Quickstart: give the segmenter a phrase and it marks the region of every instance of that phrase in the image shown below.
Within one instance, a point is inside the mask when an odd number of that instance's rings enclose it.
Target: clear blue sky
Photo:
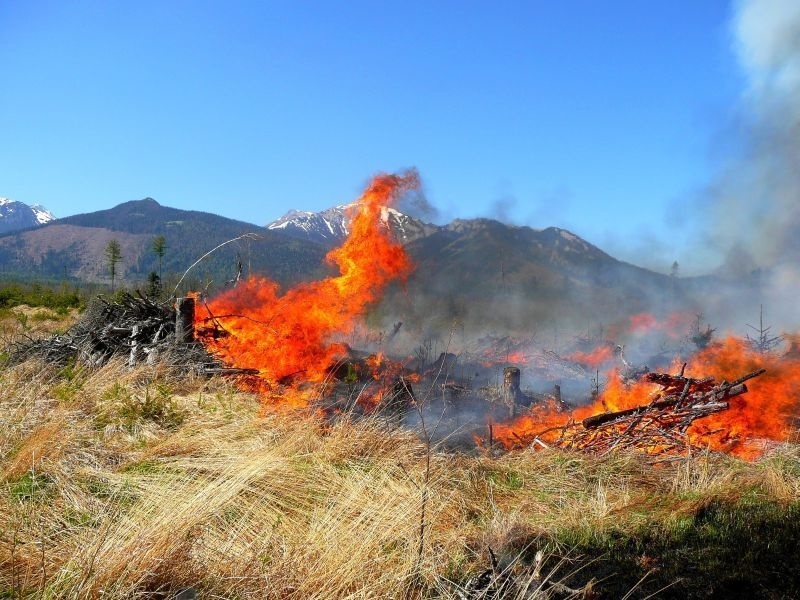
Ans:
[[[537,227],[561,225],[600,245],[638,236],[661,226],[665,212],[696,194],[711,176],[717,142],[734,115],[744,84],[731,47],[731,3],[711,0],[655,1],[473,2],[469,1],[355,2],[57,1],[1,0],[0,7],[0,194],[28,203],[42,203],[59,216],[102,209],[124,201],[149,196],[168,206],[209,211],[263,225],[292,208],[316,210],[353,199],[373,172],[418,167],[430,201],[442,210],[441,219],[512,214],[514,220]]]

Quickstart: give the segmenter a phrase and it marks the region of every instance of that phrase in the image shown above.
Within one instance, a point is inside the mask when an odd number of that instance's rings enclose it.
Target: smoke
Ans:
[[[729,255],[728,268],[741,264],[744,253],[748,253],[758,266],[772,266],[794,260],[800,255],[800,100],[800,4],[795,0],[747,0],[740,3],[733,19],[734,47],[747,82],[743,96],[740,149],[710,188],[711,216],[714,225],[710,241]]]
[[[745,82],[733,135],[724,136],[728,159],[701,196],[700,207],[705,209],[709,224],[700,244],[695,244],[697,258],[716,254],[718,263],[717,274],[730,278],[730,287],[719,289],[714,298],[707,298],[706,308],[719,322],[732,328],[750,315],[757,314],[761,303],[772,324],[784,330],[792,330],[800,326],[800,318],[794,308],[800,288],[800,96],[800,3],[795,0],[743,0],[737,4],[731,21],[732,42]]]
[[[559,185],[554,187],[541,189],[531,197],[520,199],[513,192],[502,190],[491,204],[487,216],[503,223],[536,228],[555,226],[568,228],[568,214],[571,208],[573,193],[568,187]]]
[[[504,194],[493,202],[491,206],[490,213],[491,217],[503,223],[512,223],[517,224],[517,217],[516,213],[518,205],[517,198],[509,194]]]
[[[740,66],[744,83],[734,127],[720,137],[727,160],[704,189],[675,199],[662,227],[657,223],[637,237],[603,239],[600,246],[614,256],[627,256],[634,263],[667,275],[674,260],[679,259],[678,282],[654,280],[644,273],[624,272],[572,278],[574,265],[553,265],[552,269],[531,268],[532,248],[527,248],[526,261],[513,262],[519,251],[509,240],[492,240],[483,254],[458,262],[470,249],[448,241],[425,249],[464,266],[453,273],[418,272],[411,280],[424,282],[419,298],[405,297],[407,334],[418,324],[424,338],[437,330],[441,336],[455,322],[468,331],[519,332],[601,324],[617,319],[624,311],[646,311],[661,314],[680,309],[691,315],[703,312],[705,320],[723,334],[745,335],[747,323],[757,322],[761,303],[766,321],[776,332],[798,330],[800,314],[795,308],[800,289],[800,1],[796,0],[744,0],[735,4],[730,23],[732,47]],[[570,190],[557,189],[532,197],[519,197],[503,184],[489,214],[502,222],[540,226],[568,224]],[[723,278],[705,276],[713,266]],[[668,239],[661,238],[657,230],[671,231]],[[683,226],[674,225],[683,216]]]
[[[428,198],[422,181],[416,169],[412,168],[407,171],[413,172],[420,182],[418,186],[405,192],[397,199],[396,206],[397,210],[413,218],[428,222],[437,222],[440,216],[440,211]]]

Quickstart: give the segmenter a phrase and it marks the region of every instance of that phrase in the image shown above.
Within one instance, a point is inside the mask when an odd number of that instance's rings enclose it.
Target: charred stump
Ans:
[[[520,386],[521,372],[519,368],[515,367],[505,367],[503,373],[503,386],[502,390],[503,398],[503,402],[509,407],[510,415],[514,416],[514,409],[517,403],[524,397]]]

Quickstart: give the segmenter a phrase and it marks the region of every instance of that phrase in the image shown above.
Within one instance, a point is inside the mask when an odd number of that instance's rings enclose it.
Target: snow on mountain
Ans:
[[[51,221],[55,220],[56,217],[47,209],[41,205],[35,204],[30,206],[30,207],[33,212],[38,223],[43,225]]]
[[[345,206],[337,206],[317,213],[305,211],[291,210],[275,221],[265,226],[271,230],[281,230],[292,236],[310,240],[327,245],[335,245],[348,235],[347,220],[345,214]]]
[[[0,198],[0,233],[4,233],[34,227],[45,224],[55,219],[54,215],[44,207],[38,204],[30,205],[7,198]]]
[[[350,204],[337,206],[318,212],[291,210],[281,217],[266,226],[269,230],[281,230],[291,236],[310,240],[327,245],[333,246],[341,242],[349,232],[350,210],[356,205]],[[394,232],[396,239],[404,244],[435,231],[438,227],[420,221],[389,207],[383,207],[381,213],[381,221]]]

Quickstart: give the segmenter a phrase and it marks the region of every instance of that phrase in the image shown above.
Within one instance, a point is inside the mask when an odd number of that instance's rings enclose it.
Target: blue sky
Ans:
[[[563,226],[624,258],[635,259],[646,241],[660,238],[661,250],[672,241],[657,232],[675,210],[686,210],[709,181],[724,151],[745,83],[732,48],[732,4],[718,1],[410,2],[54,2],[6,0],[0,3],[0,195],[47,206],[58,216],[103,209],[124,201],[149,196],[168,206],[210,211],[261,225],[293,208],[316,210],[353,199],[372,173],[417,167],[441,221],[456,217],[499,216],[536,227]]]

